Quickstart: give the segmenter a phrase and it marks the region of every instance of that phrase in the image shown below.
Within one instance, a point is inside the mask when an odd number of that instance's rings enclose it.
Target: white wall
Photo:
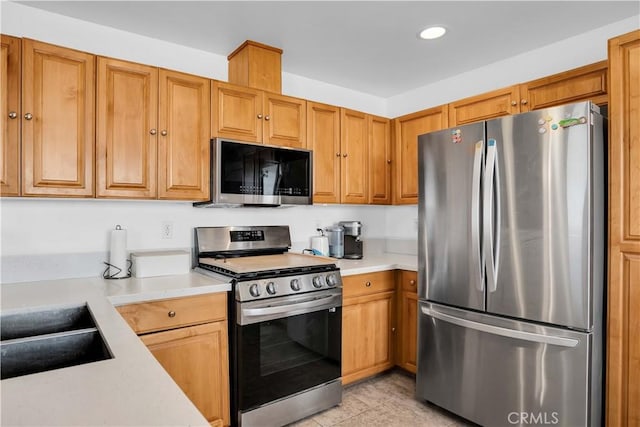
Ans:
[[[640,15],[638,15],[540,48],[467,72],[446,79],[387,99],[387,117],[395,117],[500,88],[532,80],[607,59],[607,41],[611,38],[640,28]]]

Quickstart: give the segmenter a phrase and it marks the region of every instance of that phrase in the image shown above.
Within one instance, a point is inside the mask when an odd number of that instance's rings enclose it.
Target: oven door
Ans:
[[[236,386],[237,410],[244,412],[274,401],[340,378],[341,374],[341,339],[342,297],[340,288],[325,291],[255,302],[236,303],[236,315],[235,341],[237,348]]]

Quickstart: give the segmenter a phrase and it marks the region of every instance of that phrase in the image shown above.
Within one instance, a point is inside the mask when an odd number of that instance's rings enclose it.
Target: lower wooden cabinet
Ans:
[[[399,300],[398,311],[398,343],[396,349],[396,365],[412,373],[416,373],[417,369],[417,338],[418,316],[417,274],[417,272],[411,271],[398,271],[398,296]]]
[[[395,320],[394,316],[395,310],[395,283],[393,270],[382,272],[343,277],[343,321],[342,334],[342,384],[348,384],[386,370],[393,366]]]
[[[228,338],[226,303],[226,293],[204,295],[133,304],[117,307],[119,312],[141,339],[158,361],[212,426],[230,425]]]

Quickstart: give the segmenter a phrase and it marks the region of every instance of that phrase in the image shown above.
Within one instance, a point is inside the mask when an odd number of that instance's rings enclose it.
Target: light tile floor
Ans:
[[[330,409],[290,425],[289,427],[331,427],[335,426],[354,427],[384,426],[391,427],[461,427],[474,425],[433,405],[414,399],[415,387],[415,377],[402,371],[394,370],[369,379],[346,387],[343,393],[343,401],[341,405]]]

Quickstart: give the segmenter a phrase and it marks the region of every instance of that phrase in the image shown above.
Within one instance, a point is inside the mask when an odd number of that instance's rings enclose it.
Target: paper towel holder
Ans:
[[[131,272],[132,268],[132,260],[127,258],[127,274],[124,276],[119,276],[123,269],[110,263],[105,261],[103,262],[106,266],[106,267],[102,275],[103,279],[123,279],[130,278],[132,274]],[[122,227],[120,225],[116,225],[115,230],[122,230]]]

